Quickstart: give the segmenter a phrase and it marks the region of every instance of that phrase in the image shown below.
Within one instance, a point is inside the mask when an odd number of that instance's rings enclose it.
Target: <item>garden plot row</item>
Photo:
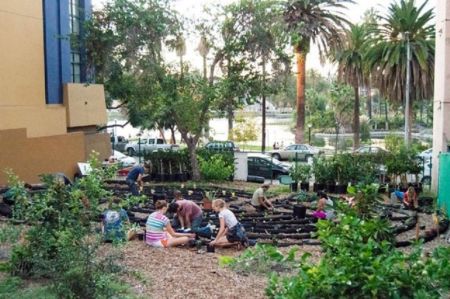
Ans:
[[[279,246],[302,245],[302,244],[315,245],[320,244],[315,235],[316,229],[315,224],[317,220],[310,216],[313,210],[307,210],[307,214],[300,218],[294,216],[294,206],[298,206],[298,202],[289,197],[282,199],[274,200],[274,207],[282,212],[269,213],[249,211],[247,203],[252,194],[240,191],[219,189],[204,189],[196,188],[194,189],[181,189],[185,198],[201,204],[205,194],[210,194],[214,193],[218,194],[229,202],[230,209],[236,214],[248,233],[249,238],[258,240],[259,242],[275,244]],[[377,208],[380,215],[393,221],[393,230],[396,235],[415,229],[417,221],[417,212],[405,210],[401,209],[399,205],[382,205]],[[144,226],[146,219],[135,216],[134,212],[148,214],[154,211],[153,201],[167,197],[170,201],[173,197],[173,189],[162,187],[155,187],[151,188],[147,187],[144,192],[150,199],[147,203],[131,208],[130,217],[132,221]],[[448,227],[448,221],[440,221],[438,230],[433,228],[420,232],[419,237],[426,242],[433,240],[437,235],[444,232]],[[205,211],[204,224],[209,223],[216,225],[218,228],[219,222],[215,213],[209,210]],[[399,247],[413,245],[415,238],[414,239],[397,241],[395,245]]]

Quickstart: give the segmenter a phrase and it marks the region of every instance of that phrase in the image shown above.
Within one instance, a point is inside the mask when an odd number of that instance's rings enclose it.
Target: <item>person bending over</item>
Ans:
[[[267,198],[265,194],[265,193],[269,188],[269,184],[264,184],[259,188],[254,191],[251,202],[252,206],[256,208],[257,211],[273,210],[273,207],[271,203]]]
[[[220,226],[219,231],[215,239],[209,243],[211,246],[220,247],[226,247],[234,245],[237,243],[245,247],[249,246],[248,245],[248,239],[244,228],[241,223],[239,223],[233,212],[226,208],[225,202],[221,199],[217,199],[213,201],[212,206],[214,211],[219,213],[219,218]]]
[[[175,217],[178,221],[182,229],[189,229],[198,235],[206,238],[210,238],[212,233],[210,228],[207,226],[201,226],[203,219],[203,214],[201,208],[197,204],[192,201],[183,199],[181,198],[170,204],[168,211],[170,213],[176,213]]]
[[[150,170],[150,165],[145,163],[143,167],[139,165],[133,167],[128,174],[126,180],[127,185],[128,185],[133,196],[139,196],[140,194],[140,189],[142,189],[143,185],[143,178],[144,174],[149,172]]]
[[[149,215],[146,224],[146,243],[151,246],[154,247],[166,248],[175,246],[185,244],[190,240],[195,238],[195,234],[185,233],[178,233],[174,231],[172,227],[168,218],[164,215],[167,211],[167,202],[164,200],[158,200],[155,204],[156,211]]]

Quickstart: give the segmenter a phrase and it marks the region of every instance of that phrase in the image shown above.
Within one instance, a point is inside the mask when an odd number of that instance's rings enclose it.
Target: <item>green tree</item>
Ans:
[[[253,121],[249,119],[244,117],[241,113],[236,116],[236,125],[233,130],[233,139],[234,141],[247,143],[245,142],[256,140],[258,131],[256,127],[256,125]]]
[[[406,89],[407,49],[409,44],[411,52],[410,106],[409,121],[409,128],[405,128],[409,133],[408,138],[410,142],[414,100],[430,99],[433,93],[434,69],[435,34],[432,10],[425,9],[426,1],[420,6],[416,6],[416,0],[401,0],[391,4],[386,16],[381,17],[382,22],[378,27],[378,34],[367,54],[368,59],[376,84],[383,96],[392,101],[402,103],[406,111],[406,106],[403,101],[405,99]]]
[[[95,82],[103,84],[105,88],[107,105],[110,109],[114,100],[120,103],[116,108],[122,108],[127,112],[129,120],[133,126],[140,126],[148,128],[164,127],[168,126],[174,128],[172,123],[168,124],[170,112],[152,116],[152,119],[136,109],[135,102],[141,100],[144,87],[141,78],[143,73],[163,73],[163,58],[162,54],[163,48],[174,44],[174,37],[180,36],[181,25],[175,12],[171,9],[168,1],[162,0],[109,0],[102,9],[92,13],[92,18],[86,25],[86,36],[85,41],[87,49],[88,67],[95,69]]]
[[[295,141],[297,143],[302,143],[304,139],[305,111],[305,87],[306,57],[310,50],[311,42],[316,44],[319,48],[319,53],[324,53],[328,52],[329,48],[339,44],[340,31],[347,22],[346,18],[342,15],[342,11],[345,7],[344,3],[352,3],[352,0],[317,0],[313,1],[309,0],[289,0],[284,11],[284,18],[289,31],[292,33],[291,42],[293,46],[296,57],[297,67],[297,92],[296,107],[297,115]]]
[[[360,86],[366,81],[364,77],[365,61],[365,50],[368,33],[368,31],[364,25],[350,25],[350,28],[346,31],[342,46],[333,54],[333,58],[338,64],[338,80],[346,83],[352,86],[354,91],[353,134],[354,132],[353,145],[354,150],[360,146]]]
[[[332,88],[330,92],[331,99],[330,100],[330,104],[331,108],[334,113],[334,123],[336,134],[336,139],[335,150],[337,153],[338,145],[338,140],[340,132],[340,128],[344,127],[351,122],[352,116],[352,109],[354,106],[353,92],[351,87],[347,85],[335,84]]]
[[[283,27],[281,8],[278,1],[268,0],[242,0],[237,3],[231,4],[224,8],[229,18],[227,22],[234,39],[240,50],[237,55],[241,56],[245,64],[250,66],[256,82],[252,85],[253,89],[253,94],[261,98],[262,110],[262,150],[265,151],[265,131],[266,97],[271,94],[275,94],[280,89],[279,86],[283,84],[285,80],[280,80],[281,75],[289,73],[289,66],[290,60],[288,55],[284,51],[287,41],[287,36]]]

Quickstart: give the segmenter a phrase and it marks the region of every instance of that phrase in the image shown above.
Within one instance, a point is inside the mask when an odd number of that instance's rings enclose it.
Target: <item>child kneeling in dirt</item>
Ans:
[[[222,199],[215,199],[212,204],[213,210],[219,213],[220,228],[215,240],[211,241],[210,244],[211,246],[220,247],[226,247],[234,245],[237,243],[245,247],[249,246],[248,245],[248,239],[244,228],[241,223],[239,223],[233,212],[226,208],[225,203]]]
[[[113,207],[113,204],[119,204],[120,200],[119,199],[115,199],[109,204],[109,208],[102,213],[102,230],[104,241],[109,242],[116,242],[125,241],[130,239],[130,233],[126,232],[126,225],[130,222],[126,211],[119,207]]]
[[[171,247],[188,243],[189,240],[193,240],[195,238],[195,234],[185,233],[178,233],[174,231],[170,223],[170,220],[164,215],[167,211],[168,207],[166,200],[158,200],[155,204],[156,211],[149,215],[146,224],[146,243],[153,247],[157,247],[164,248]]]

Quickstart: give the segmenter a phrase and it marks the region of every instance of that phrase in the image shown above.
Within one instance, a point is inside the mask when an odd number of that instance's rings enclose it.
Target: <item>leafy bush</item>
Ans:
[[[114,173],[114,169],[102,169],[96,157],[92,157],[90,161],[93,170],[86,176],[77,181],[73,186],[66,186],[50,174],[41,178],[48,189],[43,192],[33,196],[28,195],[17,202],[14,216],[25,220],[30,226],[26,233],[26,242],[14,247],[10,261],[11,274],[25,277],[29,276],[50,278],[54,290],[59,297],[70,298],[105,298],[121,293],[124,289],[114,288],[117,278],[115,274],[121,269],[108,262],[112,260],[97,258],[96,253],[102,237],[95,235],[95,228],[94,224],[101,212],[99,205],[100,201],[108,198],[112,195],[102,187],[103,181]],[[11,181],[18,181],[17,177],[13,177]]]
[[[311,145],[318,147],[324,147],[325,145],[325,140],[324,138],[320,138],[313,136],[311,136]]]
[[[266,293],[271,298],[441,298],[446,296],[450,286],[448,279],[449,271],[450,248],[439,248],[434,251],[431,258],[426,259],[422,256],[420,247],[416,247],[411,254],[407,254],[395,249],[393,245],[392,231],[389,222],[378,218],[361,219],[355,211],[347,207],[342,209],[337,222],[318,220],[318,235],[325,253],[321,260],[316,265],[308,262],[309,252],[303,255],[298,274],[291,276],[280,276],[272,273]]]
[[[371,138],[370,134],[371,128],[368,120],[366,119],[361,122],[360,133],[360,137],[362,142],[365,142],[370,141]]]
[[[307,164],[298,163],[294,163],[290,170],[290,175],[294,181],[308,182],[311,177],[311,166]]]
[[[149,161],[153,165],[152,170],[152,174],[171,173],[179,173],[192,172],[190,162],[188,149],[186,148],[176,151],[159,151],[145,154],[145,161]],[[223,152],[211,151],[204,148],[199,148],[196,153],[200,164],[200,160],[209,161],[214,157],[220,157],[227,169],[231,168],[234,174],[234,152]]]
[[[272,245],[256,244],[255,247],[247,249],[238,257],[232,257],[226,256],[218,258],[221,266],[228,266],[237,272],[242,273],[255,273],[255,272],[264,274],[272,272],[283,272],[295,268],[295,254],[299,248],[294,247],[285,255]]]
[[[202,178],[206,180],[217,181],[221,181],[229,179],[233,175],[234,169],[224,161],[222,155],[216,155],[211,156],[210,160],[206,160],[199,156],[200,171]]]

